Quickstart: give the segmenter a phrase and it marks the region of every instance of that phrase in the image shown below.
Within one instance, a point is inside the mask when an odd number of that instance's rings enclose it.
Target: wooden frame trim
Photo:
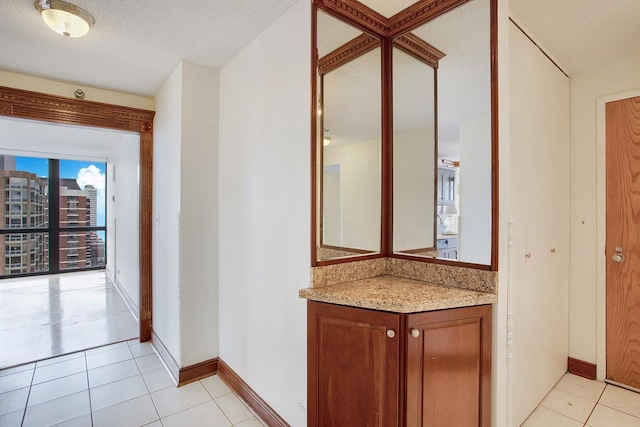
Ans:
[[[359,57],[371,51],[380,45],[380,40],[377,38],[364,33],[359,36],[346,43],[318,60],[318,70],[320,75],[323,75]]]
[[[391,86],[392,72],[390,65],[389,48],[392,38],[407,32],[471,0],[421,0],[388,19],[355,0],[313,0],[312,9],[312,68],[311,72],[312,94],[312,186],[311,263],[312,267],[383,257],[408,259],[417,261],[476,269],[494,271],[498,271],[499,237],[499,176],[498,58],[497,0],[490,0],[490,13],[491,123],[491,203],[492,210],[491,227],[492,232],[490,259],[489,264],[479,264],[439,258],[429,258],[394,254],[392,246],[393,218],[392,195],[392,182],[393,150],[392,143],[389,135],[393,127],[392,107],[387,102],[392,99],[393,91]],[[383,144],[381,178],[382,183],[381,226],[381,247],[380,254],[372,257],[354,257],[317,261],[318,226],[317,164],[319,157],[317,143],[317,89],[316,79],[318,59],[316,50],[317,32],[317,10],[322,10],[339,19],[362,30],[380,37],[382,48],[382,132]]]
[[[133,108],[83,100],[78,100],[47,94],[0,86],[0,115],[10,117],[81,126],[88,126],[138,132],[140,137],[139,227],[139,338],[141,342],[148,341],[151,337],[152,307],[152,202],[153,180],[152,172],[153,156],[153,127],[154,111]]]
[[[258,415],[270,426],[274,426],[289,427],[289,424],[274,410],[235,372],[222,360],[218,360],[218,376],[230,386],[232,390],[244,399],[254,411]]]
[[[446,54],[412,33],[408,33],[395,39],[394,40],[394,46],[416,59],[421,61],[437,70],[439,62]]]
[[[592,380],[596,380],[597,376],[597,366],[591,363],[568,357],[567,369],[569,373],[583,377]]]

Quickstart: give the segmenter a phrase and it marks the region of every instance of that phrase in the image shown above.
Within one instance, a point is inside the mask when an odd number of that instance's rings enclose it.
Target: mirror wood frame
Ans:
[[[152,324],[152,200],[153,128],[154,111],[133,108],[83,100],[78,100],[36,92],[0,86],[0,116],[80,126],[87,126],[135,132],[139,134],[140,177],[139,198],[139,301],[138,305],[139,339],[142,342],[151,340]]]
[[[311,178],[312,193],[311,226],[311,263],[313,267],[379,258],[397,258],[423,262],[494,271],[498,270],[498,245],[499,207],[498,192],[499,187],[498,124],[497,30],[497,0],[490,0],[490,19],[491,133],[491,243],[490,264],[477,264],[439,258],[428,258],[393,252],[393,139],[392,112],[393,89],[391,80],[392,74],[392,49],[395,38],[411,31],[449,11],[463,5],[472,0],[420,0],[403,10],[388,18],[356,0],[312,0],[311,17],[312,28],[311,71]],[[317,43],[317,15],[318,9],[364,32],[379,38],[382,49],[381,68],[382,75],[381,102],[382,125],[381,200],[381,236],[379,253],[325,260],[317,260],[318,228],[318,162],[322,145],[317,142],[317,128],[318,114],[316,102],[318,94],[316,79],[318,62]]]

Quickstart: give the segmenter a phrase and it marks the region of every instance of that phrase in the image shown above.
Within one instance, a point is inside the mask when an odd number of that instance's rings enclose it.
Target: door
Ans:
[[[398,426],[399,420],[398,397],[399,383],[400,337],[399,328],[400,322],[398,314],[308,301],[308,427],[389,427]]]
[[[606,103],[606,290],[606,378],[611,381],[640,389],[640,97]]]
[[[406,389],[406,426],[411,427],[488,427],[491,423],[490,399],[491,391],[491,319],[492,307],[488,305],[410,314],[407,321],[408,330]]]

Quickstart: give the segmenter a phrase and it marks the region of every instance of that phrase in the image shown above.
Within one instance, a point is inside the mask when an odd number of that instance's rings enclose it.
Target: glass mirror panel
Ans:
[[[492,221],[491,166],[491,91],[490,0],[472,0],[427,23],[412,33],[447,54],[439,62],[437,73],[438,167],[436,190],[436,239],[437,257],[477,264],[491,264]]]
[[[318,110],[317,136],[318,158],[317,177],[318,187],[317,192],[318,202],[317,257],[318,261],[380,252],[381,222],[381,57],[379,41],[322,12],[318,12],[317,30],[318,50],[319,54],[317,76]]]
[[[393,216],[393,251],[419,255],[436,256],[434,223],[435,217],[435,181],[434,177],[436,160],[435,91],[435,68],[394,46],[393,51]]]

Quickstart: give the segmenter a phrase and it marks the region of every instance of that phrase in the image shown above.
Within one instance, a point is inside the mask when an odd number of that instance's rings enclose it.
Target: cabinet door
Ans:
[[[399,414],[398,407],[400,334],[399,329],[400,322],[398,314],[340,306],[308,301],[308,426],[337,427],[354,426],[387,427],[398,426]]]
[[[490,411],[491,377],[491,305],[412,314],[408,316],[407,373],[406,381],[407,387],[407,426],[438,427],[465,426],[489,427],[491,422]]]

